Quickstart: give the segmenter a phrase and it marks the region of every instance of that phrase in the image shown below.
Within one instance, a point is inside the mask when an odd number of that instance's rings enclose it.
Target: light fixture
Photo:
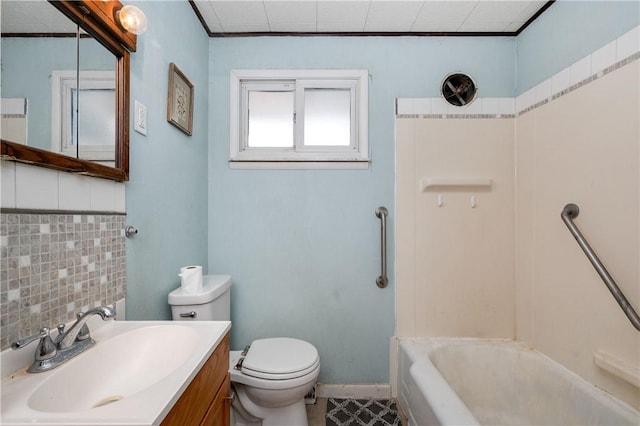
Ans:
[[[122,27],[126,30],[136,35],[144,33],[147,28],[147,19],[143,11],[135,6],[127,5],[116,12],[116,17]]]

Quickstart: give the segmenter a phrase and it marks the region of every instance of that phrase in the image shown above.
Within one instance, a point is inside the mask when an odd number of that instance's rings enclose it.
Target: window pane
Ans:
[[[294,92],[250,91],[248,93],[249,110],[248,117],[248,140],[247,142],[249,147],[293,147],[293,125],[294,103]]]
[[[350,98],[351,94],[349,89],[305,89],[304,96],[304,146],[349,146],[351,142],[351,105]]]
[[[72,107],[72,121],[75,126],[75,120],[78,119],[78,139],[82,145],[110,145],[112,148],[115,144],[115,89],[80,89],[79,92],[74,88],[74,100],[78,96],[80,112],[78,117],[77,109]],[[74,131],[71,135],[75,135]]]

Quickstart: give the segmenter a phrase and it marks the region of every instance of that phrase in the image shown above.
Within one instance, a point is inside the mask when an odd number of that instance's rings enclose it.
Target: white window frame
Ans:
[[[82,145],[78,148],[74,142],[72,124],[72,91],[77,88],[77,70],[52,70],[51,77],[52,98],[51,139],[51,151],[65,155],[93,161],[112,166],[114,161],[115,139],[105,144]],[[80,86],[83,90],[104,89],[115,91],[115,79],[113,71],[80,71]]]
[[[230,168],[264,168],[287,169],[295,168],[352,169],[367,169],[369,161],[368,136],[368,72],[364,70],[232,70],[230,74]],[[351,94],[351,146],[305,146],[303,142],[304,128],[304,90],[309,88],[348,89]],[[247,143],[248,117],[248,90],[257,88],[261,90],[294,91],[294,109],[296,116],[294,127],[294,146],[287,148],[263,148],[249,147]]]

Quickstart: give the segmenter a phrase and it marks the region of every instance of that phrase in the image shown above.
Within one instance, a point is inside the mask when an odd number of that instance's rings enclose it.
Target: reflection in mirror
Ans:
[[[73,157],[97,162],[115,167],[115,56],[92,37],[69,20],[45,0],[32,2],[2,1],[3,22],[8,15],[18,14],[26,25],[12,28],[16,21],[8,21],[9,32],[20,36],[3,38],[2,61],[3,67],[2,74],[3,100],[10,98],[20,100],[27,106],[21,117],[3,117],[3,128],[2,139],[20,143]],[[12,130],[20,127],[25,129],[21,132]],[[6,120],[12,121],[11,125],[4,126]],[[22,126],[18,125],[17,118],[21,118]],[[80,78],[79,90],[77,82],[78,74]],[[3,23],[3,32],[7,29]]]
[[[49,149],[51,142],[51,98],[50,77],[52,69],[76,69],[76,56],[75,51],[77,26],[66,18],[46,1],[31,2],[11,1],[1,1],[0,6],[2,10],[2,29],[3,33],[1,54],[2,68],[1,78],[3,106],[2,111],[2,139],[16,142],[42,149]],[[10,104],[15,106],[9,110],[4,107]],[[16,108],[20,103],[23,107],[21,111]],[[5,37],[8,32],[15,37]],[[23,131],[16,131],[20,126]]]
[[[129,53],[127,49],[135,50],[135,36],[126,40],[112,20],[113,11],[123,6],[117,1],[91,2],[87,1],[51,3],[45,0],[27,1],[1,0],[0,5],[1,10],[2,46],[1,53],[2,114],[1,133],[3,157],[68,171],[77,172],[119,180],[128,180]],[[79,27],[72,19],[81,23]]]
[[[115,142],[116,138],[115,117],[116,104],[115,89],[115,57],[97,42],[93,37],[80,37],[79,50],[79,86],[71,89],[72,93],[69,98],[76,103],[68,106],[65,110],[66,124],[71,125],[71,138],[65,142],[72,148],[77,158],[93,161],[110,166],[115,166]]]

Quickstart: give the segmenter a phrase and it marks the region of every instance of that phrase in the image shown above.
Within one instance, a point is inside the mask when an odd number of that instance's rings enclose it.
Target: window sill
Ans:
[[[252,169],[277,170],[362,170],[368,169],[369,165],[369,160],[348,161],[245,161],[229,160],[229,167],[232,169],[241,169],[245,170]]]

